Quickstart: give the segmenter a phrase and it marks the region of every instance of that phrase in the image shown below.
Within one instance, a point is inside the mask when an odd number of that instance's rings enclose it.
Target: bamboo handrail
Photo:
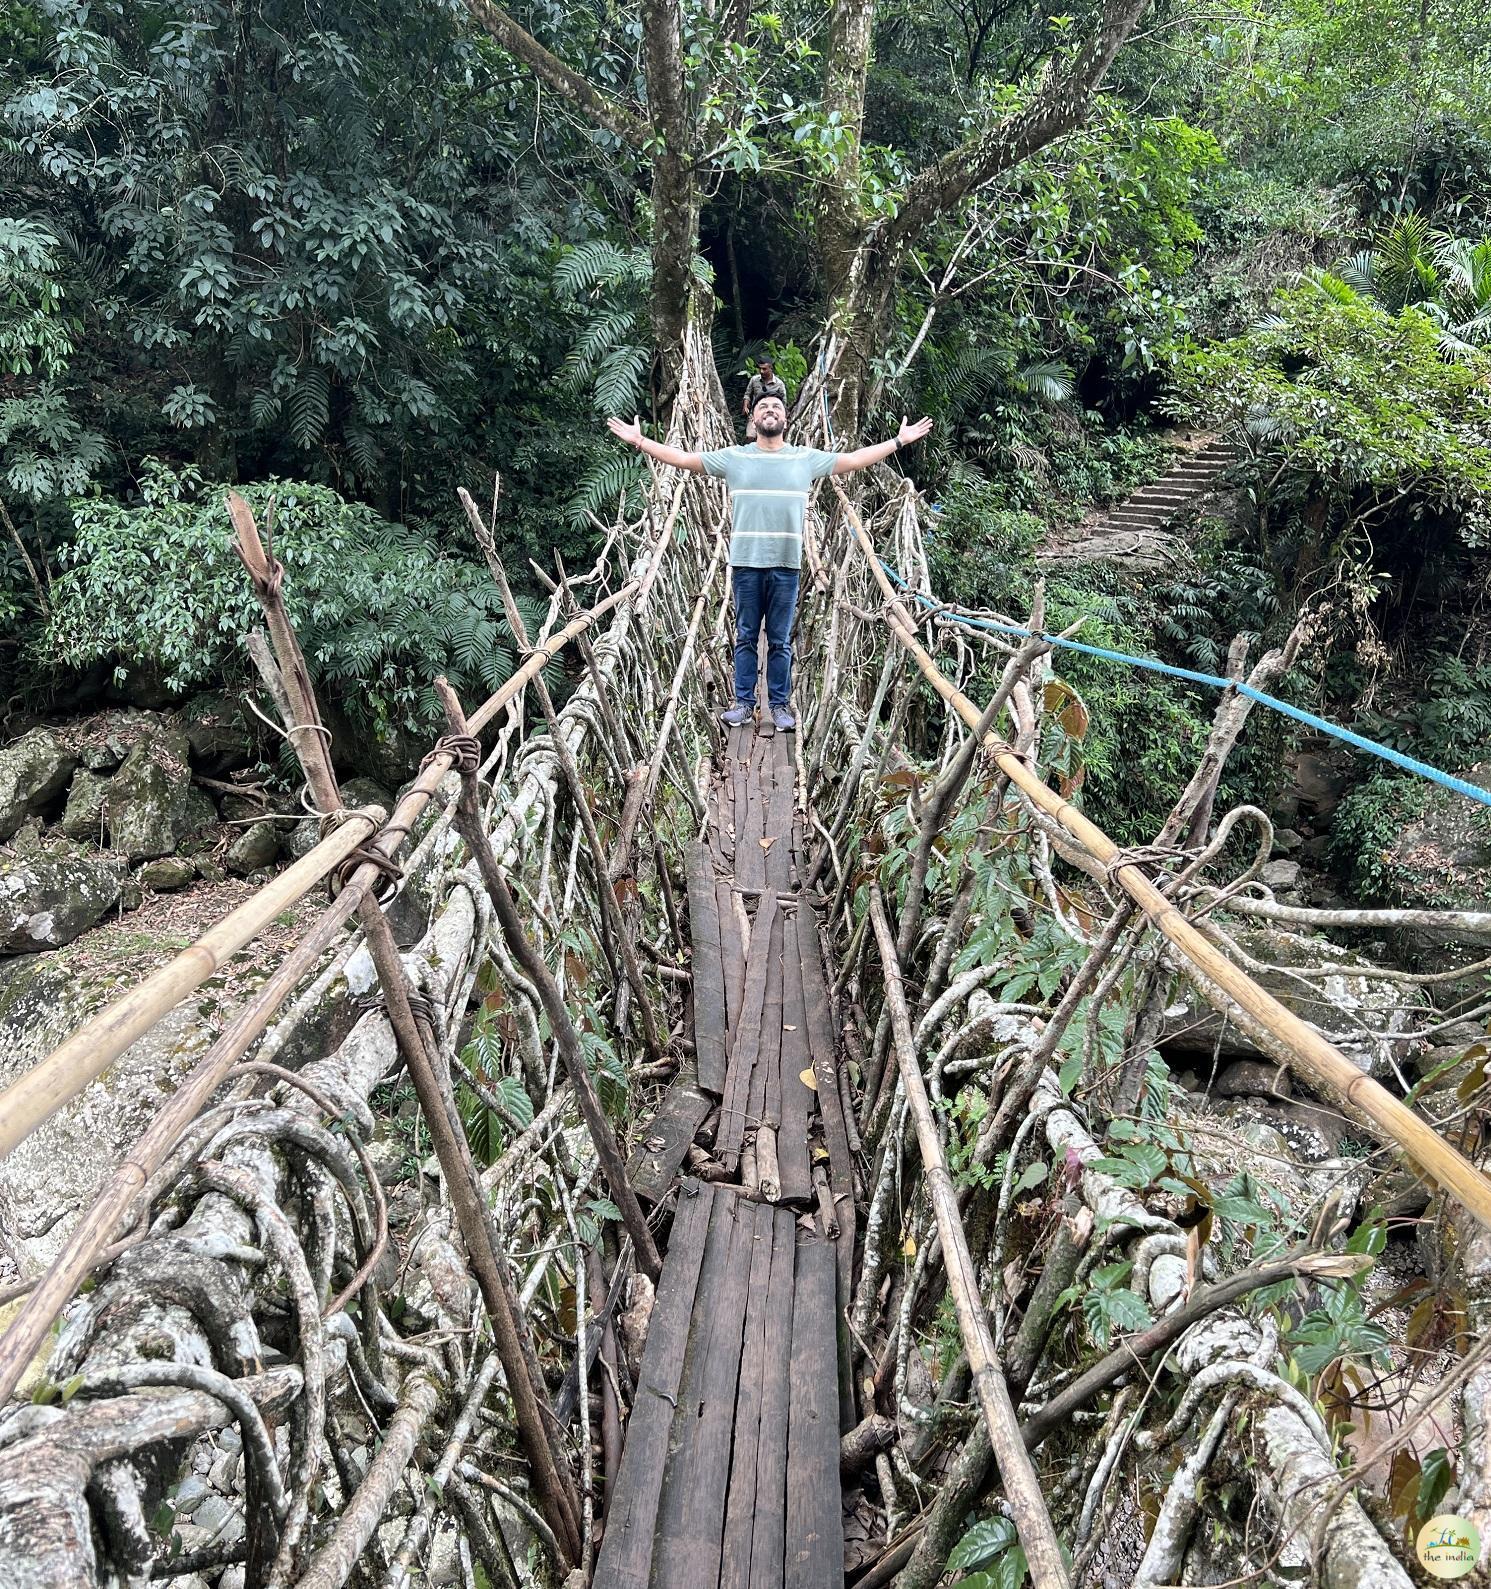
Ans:
[[[143,1133],[79,1219],[65,1245],[0,1338],[0,1401],[8,1399],[62,1307],[101,1255],[141,1189],[218,1086],[233,1063],[246,1052],[308,968],[384,875],[372,862],[364,862],[262,989],[222,1033]],[[636,578],[580,615],[531,653],[517,672],[472,714],[473,730],[492,721],[558,651],[641,587]],[[390,858],[398,851],[454,760],[442,752],[431,757],[369,847]],[[11,1124],[10,1101],[29,1079],[85,1039],[95,1023],[89,1023],[0,1097],[0,1124]],[[343,842],[317,876],[325,876],[367,837],[359,823],[337,830]],[[47,1111],[24,1123],[17,1118],[14,1133],[0,1151],[7,1152],[92,1079],[95,1071]],[[187,985],[120,1046],[103,1056],[99,1071],[193,989]],[[267,578],[271,570],[256,531],[244,541],[250,573]],[[99,1022],[151,985],[148,981],[100,1013]],[[254,529],[247,503],[239,510],[231,503],[235,525]],[[384,817],[378,807],[363,812],[376,830]],[[267,887],[272,889],[292,875],[293,866]],[[319,845],[297,867],[323,851]]]
[[[381,807],[371,807],[353,812],[307,854],[214,925],[186,949],[97,1014],[0,1095],[0,1157],[8,1152],[103,1072],[127,1048],[291,906],[298,902],[379,828],[385,815]]]
[[[1221,952],[1172,903],[1108,835],[1039,778],[1009,744],[990,731],[983,744],[1010,781],[1105,867],[1111,880],[1141,908],[1155,927],[1197,970],[1200,990],[1221,1014],[1231,1016],[1233,1003],[1287,1052],[1301,1073],[1350,1105],[1429,1176],[1453,1193],[1477,1220],[1491,1229],[1491,1181],[1409,1108],[1361,1070],[1326,1038],[1270,995]],[[839,498],[854,535],[885,598],[887,623],[931,686],[972,730],[982,715],[972,701],[943,675],[916,637],[915,624],[882,568],[859,515],[840,489]]]

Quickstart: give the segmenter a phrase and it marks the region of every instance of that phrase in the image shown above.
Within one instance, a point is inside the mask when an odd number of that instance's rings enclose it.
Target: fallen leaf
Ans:
[[[902,1245],[903,1254],[908,1258],[915,1259],[917,1252],[917,1245],[914,1236],[908,1235]]]
[[[796,1025],[784,1024],[783,1029],[784,1032],[794,1032],[798,1029]]]
[[[803,1085],[816,1092],[817,1088],[817,1079],[811,1066],[800,1072],[799,1078]]]
[[[758,841],[763,851],[768,851],[777,840],[778,835],[764,837]]]

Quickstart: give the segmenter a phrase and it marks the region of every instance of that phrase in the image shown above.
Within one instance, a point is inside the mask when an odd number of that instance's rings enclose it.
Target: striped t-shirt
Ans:
[[[768,452],[754,443],[705,453],[700,460],[707,475],[727,481],[732,501],[731,566],[800,568],[805,511],[811,483],[831,473],[841,454],[791,446]]]

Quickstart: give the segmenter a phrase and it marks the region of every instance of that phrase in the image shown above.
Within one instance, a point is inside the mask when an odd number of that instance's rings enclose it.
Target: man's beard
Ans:
[[[779,417],[773,414],[767,414],[756,421],[756,428],[759,434],[772,435],[780,434],[784,428],[784,421]]]

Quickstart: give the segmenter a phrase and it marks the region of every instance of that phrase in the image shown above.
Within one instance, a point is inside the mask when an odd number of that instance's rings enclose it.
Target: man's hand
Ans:
[[[933,421],[925,416],[914,423],[908,422],[907,418],[903,416],[896,440],[900,447],[906,447],[924,438],[931,431]]]
[[[639,416],[628,422],[610,416],[607,420],[607,427],[614,436],[659,462],[694,473],[704,473],[701,455],[696,452],[686,452],[645,436],[642,431]]]

